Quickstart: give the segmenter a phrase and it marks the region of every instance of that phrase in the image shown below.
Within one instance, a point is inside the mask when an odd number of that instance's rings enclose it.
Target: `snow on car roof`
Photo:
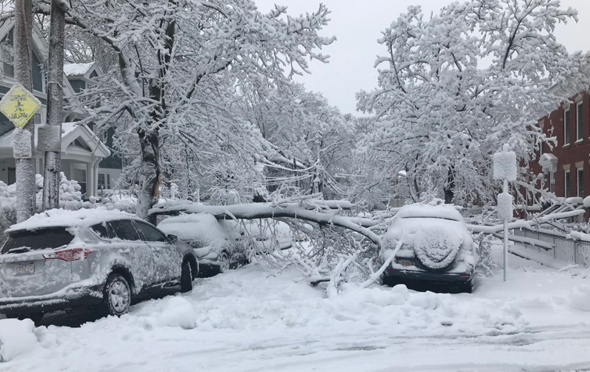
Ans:
[[[403,206],[395,216],[399,218],[416,218],[420,217],[431,218],[438,218],[449,219],[459,221],[463,220],[462,216],[454,206],[447,204],[436,205],[418,204],[410,204],[412,205]]]
[[[107,221],[119,219],[140,219],[138,216],[115,209],[109,210],[103,207],[91,209],[82,209],[73,211],[69,210],[57,209],[48,210],[34,215],[23,222],[12,225],[6,232],[21,230],[34,230],[47,227],[66,226],[90,226]]]
[[[200,241],[204,244],[208,244],[217,239],[223,239],[227,234],[213,215],[206,213],[198,213],[196,214],[189,214],[167,218],[158,224],[158,228],[168,234],[173,234],[184,240],[193,241]]]

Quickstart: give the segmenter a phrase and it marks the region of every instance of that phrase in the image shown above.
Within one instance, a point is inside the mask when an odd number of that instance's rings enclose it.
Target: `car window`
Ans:
[[[73,240],[74,236],[63,227],[54,227],[35,230],[29,230],[15,231],[8,234],[8,239],[2,248],[1,254],[7,253],[12,249],[24,247],[30,250],[36,250],[50,248],[57,248],[68,244]]]
[[[131,220],[117,220],[115,221],[111,221],[107,224],[109,224],[113,230],[115,235],[119,238],[123,240],[128,240],[137,241],[142,239],[138,231],[134,225]]]
[[[102,238],[107,239],[111,239],[116,237],[115,233],[114,233],[112,228],[105,222],[91,226],[91,229],[98,235]]]
[[[143,235],[146,241],[163,242],[167,242],[166,236],[161,232],[152,226],[142,221],[134,221],[140,231]]]

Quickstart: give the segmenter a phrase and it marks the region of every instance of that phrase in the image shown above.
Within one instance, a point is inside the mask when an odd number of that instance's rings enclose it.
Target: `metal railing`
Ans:
[[[555,247],[550,250],[535,246],[534,244],[522,243],[527,246],[537,250],[540,254],[574,264],[586,267],[590,267],[590,242],[574,239],[561,232],[543,229],[531,229],[523,228],[514,230],[514,235],[521,236],[534,239],[551,244]]]

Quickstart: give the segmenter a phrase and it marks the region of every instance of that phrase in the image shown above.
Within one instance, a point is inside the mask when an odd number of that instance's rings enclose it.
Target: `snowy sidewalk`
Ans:
[[[296,271],[288,271],[273,277],[254,264],[213,278],[199,280],[191,293],[141,303],[133,307],[131,313],[120,318],[107,318],[75,328],[49,326],[32,329],[24,322],[0,320],[0,337],[12,351],[11,361],[0,364],[0,371],[228,371],[337,371],[480,370],[484,371],[534,369],[542,367],[546,370],[572,370],[590,367],[590,286],[588,279],[547,268],[529,261],[511,257],[511,270],[508,283],[502,283],[501,275],[491,278],[482,278],[473,294],[441,294],[412,292],[402,287],[389,288],[378,286],[362,290],[350,285],[339,298],[328,299],[322,291],[309,286]],[[24,328],[25,336],[18,339],[1,330],[16,326]]]

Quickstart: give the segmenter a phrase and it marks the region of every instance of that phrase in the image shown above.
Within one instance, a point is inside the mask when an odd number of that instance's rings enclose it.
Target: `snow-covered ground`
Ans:
[[[327,298],[324,291],[309,286],[297,271],[288,270],[272,275],[255,264],[211,278],[199,280],[191,293],[140,303],[132,308],[131,313],[120,318],[104,318],[75,328],[51,326],[35,328],[29,321],[0,320],[0,338],[4,343],[0,348],[8,362],[0,363],[0,371],[233,371],[397,371],[420,370],[449,371],[545,371],[590,369],[590,279],[582,272],[560,271],[512,256],[508,283],[503,283],[500,273],[492,278],[481,278],[473,294],[440,294],[415,292],[399,286],[394,288],[375,286],[364,290],[350,285],[338,298]]]

